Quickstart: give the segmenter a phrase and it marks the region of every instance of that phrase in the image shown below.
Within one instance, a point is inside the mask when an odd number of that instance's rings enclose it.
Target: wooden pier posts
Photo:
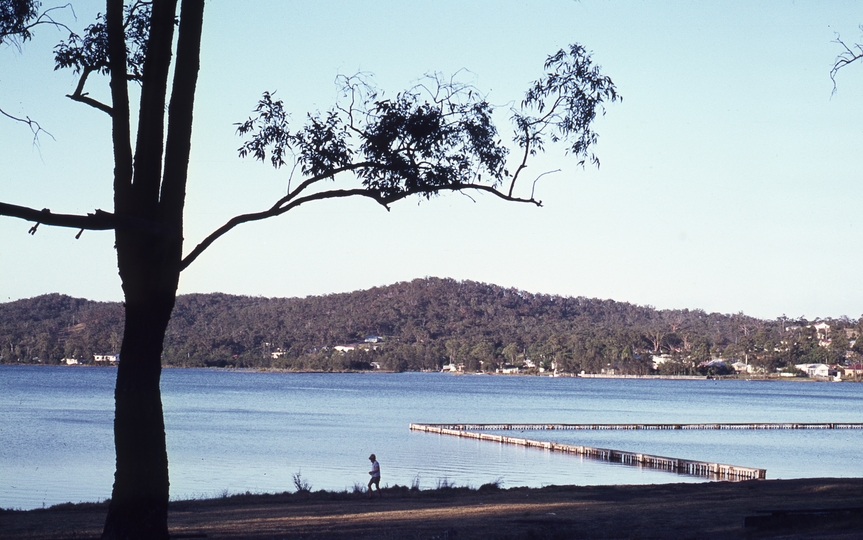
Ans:
[[[504,444],[511,444],[579,455],[601,460],[686,474],[732,480],[765,479],[767,470],[725,464],[705,462],[578,445],[572,445],[477,432],[483,430],[506,431],[504,430],[549,429],[699,429],[690,427],[694,424],[678,425],[674,427],[624,427],[620,424],[603,425],[597,424],[459,424],[452,425],[442,424],[420,424],[410,423],[411,430],[492,441]],[[730,424],[699,424],[706,426],[726,426]],[[725,429],[720,427],[703,427],[702,429]],[[659,426],[658,424],[648,425],[628,425],[631,426]],[[740,429],[757,429],[749,427]],[[829,424],[834,427],[839,424]]]
[[[522,424],[422,424],[425,425],[457,430],[478,431],[488,430],[499,431],[558,430],[758,430],[781,429],[863,429],[863,423],[699,423],[677,424],[530,424],[524,423]]]

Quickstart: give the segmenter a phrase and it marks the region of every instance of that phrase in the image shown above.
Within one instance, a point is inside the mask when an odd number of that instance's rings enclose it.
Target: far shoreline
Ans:
[[[197,369],[217,371],[254,373],[321,374],[384,374],[417,373],[448,374],[454,376],[486,376],[519,377],[571,378],[592,379],[643,380],[654,380],[699,381],[703,380],[722,381],[748,381],[771,382],[779,381],[817,383],[863,383],[863,378],[851,379],[814,378],[805,376],[786,377],[769,375],[750,376],[732,375],[649,375],[566,373],[549,374],[539,373],[505,373],[426,371],[359,370],[296,370],[292,369],[219,366],[189,366],[163,365],[161,369]],[[118,365],[76,364],[72,365],[35,363],[6,363],[0,362],[0,366],[66,367],[67,368],[116,369]]]

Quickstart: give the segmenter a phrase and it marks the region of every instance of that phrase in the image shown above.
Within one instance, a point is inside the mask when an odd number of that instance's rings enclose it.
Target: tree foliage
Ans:
[[[596,67],[583,47],[573,45],[550,56],[545,63],[546,74],[531,85],[520,107],[511,111],[515,128],[514,141],[524,152],[513,174],[508,169],[509,148],[503,144],[493,118],[495,107],[475,88],[438,74],[427,76],[421,83],[387,100],[364,74],[337,78],[343,99],[327,112],[308,114],[304,125],[294,129],[284,104],[270,92],[264,92],[251,117],[237,125],[237,132],[246,138],[238,150],[240,156],[268,162],[277,169],[290,164],[292,176],[298,168],[303,177],[298,183],[289,182],[288,193],[267,210],[235,217],[196,246],[182,261],[185,268],[218,238],[242,223],[274,217],[310,201],[356,196],[370,198],[385,207],[414,194],[426,198],[448,191],[477,191],[490,193],[504,200],[541,205],[532,188],[529,193],[516,193],[516,184],[530,157],[544,150],[547,142],[567,142],[570,154],[599,163],[589,149],[598,138],[590,126],[596,115],[604,112],[603,104],[620,99],[613,82]],[[354,188],[335,188],[330,182],[343,175],[350,175],[360,183]]]
[[[81,36],[71,31],[67,40],[60,42],[55,48],[55,69],[70,68],[77,74],[88,74],[94,72],[104,75],[111,73],[108,55],[108,34],[105,14],[99,13],[96,22],[86,27]],[[146,58],[149,34],[149,24],[152,11],[152,2],[137,1],[124,7],[124,16],[123,27],[125,32],[127,48],[126,64],[128,69],[127,78],[138,82],[142,79],[144,62]],[[79,87],[86,81],[87,75],[81,75]]]
[[[0,45],[10,41],[18,39],[25,41],[32,37],[33,21],[37,19],[39,15],[40,2],[31,0],[0,0]]]
[[[241,156],[251,155],[262,161],[269,155],[272,165],[277,168],[284,166],[286,155],[291,154],[305,176],[317,179],[331,178],[344,171],[353,171],[361,180],[363,187],[387,201],[410,194],[430,195],[444,188],[463,188],[482,181],[494,188],[509,180],[516,181],[505,166],[509,149],[502,143],[492,118],[495,108],[475,88],[435,73],[413,88],[386,99],[364,76],[339,77],[344,102],[324,114],[309,115],[306,126],[292,133],[282,101],[265,92],[256,109],[256,115],[239,125],[238,132],[249,137],[239,150]],[[511,111],[515,129],[514,142],[530,156],[543,150],[547,140],[569,142],[568,151],[579,157],[587,156],[597,137],[590,126],[605,102],[620,98],[611,79],[603,75],[582,46],[575,44],[548,57],[545,64],[546,75],[533,83],[518,108]],[[599,163],[591,153],[590,160]]]

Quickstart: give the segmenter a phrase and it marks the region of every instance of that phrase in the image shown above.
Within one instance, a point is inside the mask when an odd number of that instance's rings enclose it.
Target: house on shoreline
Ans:
[[[808,377],[821,378],[828,378],[830,375],[830,367],[825,364],[798,364],[794,366],[799,370],[805,373]]]
[[[844,368],[844,373],[845,377],[852,378],[856,378],[863,377],[863,364],[858,363]]]

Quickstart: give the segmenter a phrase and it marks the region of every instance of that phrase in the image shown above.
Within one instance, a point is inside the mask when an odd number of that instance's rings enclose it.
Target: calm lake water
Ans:
[[[531,449],[409,431],[409,422],[537,423],[836,422],[863,422],[863,385],[846,383],[589,379],[429,374],[310,374],[245,372],[199,369],[167,369],[162,378],[172,498],[211,497],[226,493],[294,491],[292,476],[298,472],[314,489],[343,490],[367,483],[370,453],[376,453],[382,466],[382,485],[418,485],[430,489],[442,482],[475,486],[498,480],[505,487],[557,484],[631,484],[706,481],[702,479]],[[114,466],[112,433],[114,368],[0,366],[0,508],[35,508],[64,502],[94,501],[110,497]],[[528,432],[527,437],[768,469],[767,478],[861,476],[857,455],[863,445],[863,430],[773,430],[769,431],[654,431]]]

